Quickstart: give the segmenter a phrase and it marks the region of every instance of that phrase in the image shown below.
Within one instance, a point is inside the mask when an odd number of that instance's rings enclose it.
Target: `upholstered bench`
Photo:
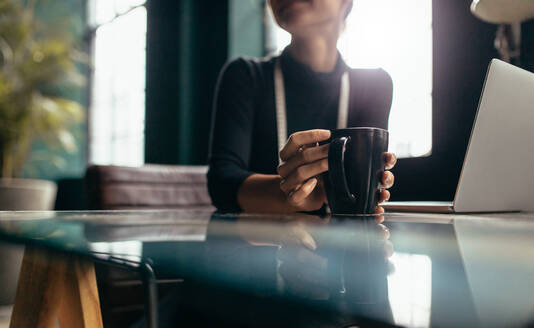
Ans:
[[[197,166],[147,165],[140,167],[108,166],[95,165],[88,167],[85,178],[89,206],[91,210],[186,209],[204,209],[215,210],[208,195],[206,178],[207,166]],[[129,326],[143,315],[143,290],[140,277],[137,273],[109,267],[97,263],[95,266],[104,326],[117,327],[124,327]],[[178,277],[171,279],[165,278],[158,282],[159,296],[163,297],[169,290],[179,290],[184,287],[183,280]],[[187,245],[189,251],[195,245]],[[198,249],[202,247],[199,242]]]

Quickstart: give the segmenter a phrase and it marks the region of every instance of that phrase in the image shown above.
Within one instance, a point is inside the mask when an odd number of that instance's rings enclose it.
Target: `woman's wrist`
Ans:
[[[280,188],[280,184],[282,180],[282,176],[276,175],[254,174],[246,179],[241,185],[237,195],[238,203],[244,212],[257,212],[286,213],[293,213],[301,210],[289,203],[285,194]]]

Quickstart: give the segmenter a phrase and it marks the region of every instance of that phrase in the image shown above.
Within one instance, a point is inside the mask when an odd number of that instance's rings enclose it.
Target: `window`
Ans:
[[[353,10],[347,20],[346,30],[339,41],[338,47],[347,64],[353,68],[372,68],[381,67],[392,76],[394,87],[393,103],[389,120],[390,142],[390,151],[395,152],[398,157],[416,157],[430,154],[432,146],[432,0],[356,0]],[[289,42],[291,37],[277,26],[274,35],[276,39],[276,50],[281,51]]]
[[[90,27],[93,32],[93,67],[91,101],[91,105],[89,117],[89,162],[96,164],[142,165],[144,161],[144,128],[145,106],[145,71],[147,14],[144,6],[145,0],[89,0],[89,17]]]

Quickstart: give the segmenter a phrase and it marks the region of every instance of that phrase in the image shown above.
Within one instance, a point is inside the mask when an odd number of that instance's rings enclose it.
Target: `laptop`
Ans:
[[[534,74],[494,58],[489,66],[463,165],[453,202],[390,202],[383,204],[386,211],[398,211],[442,213],[470,213],[527,211],[534,210]]]

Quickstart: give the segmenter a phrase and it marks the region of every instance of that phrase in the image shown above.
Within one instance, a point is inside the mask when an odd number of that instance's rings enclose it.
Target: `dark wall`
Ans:
[[[488,65],[491,59],[499,56],[492,46],[497,26],[484,23],[474,17],[469,10],[470,1],[462,0],[433,0],[433,7],[433,121],[433,149],[430,157],[400,160],[394,171],[396,178],[396,185],[392,190],[392,200],[453,200],[464,156]]]
[[[145,159],[146,163],[177,164],[206,164],[213,97],[216,81],[220,70],[227,59],[228,51],[228,1],[168,0],[151,0],[147,2],[148,20],[146,114]]]
[[[522,24],[522,32],[521,30],[522,35],[521,54],[522,54],[521,59],[521,66],[529,71],[534,72],[534,20],[530,20]]]

